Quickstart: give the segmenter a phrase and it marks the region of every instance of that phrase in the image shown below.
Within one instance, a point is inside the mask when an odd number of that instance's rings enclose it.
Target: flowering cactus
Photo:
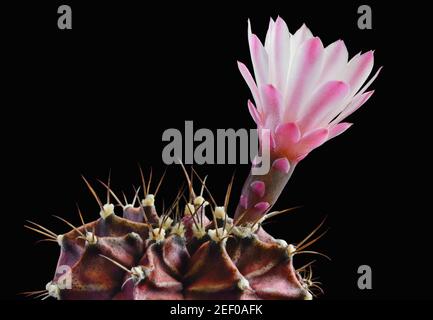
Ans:
[[[244,185],[239,205],[236,211],[235,219],[240,219],[244,222],[254,222],[273,206],[290,177],[296,165],[314,149],[347,130],[353,124],[343,121],[366,102],[372,95],[374,91],[366,91],[379,74],[380,68],[369,81],[365,83],[373,68],[374,60],[373,51],[356,55],[348,62],[348,53],[343,41],[339,40],[329,45],[325,49],[319,37],[314,37],[305,24],[292,35],[283,19],[278,17],[274,22],[271,18],[264,47],[248,23],[248,38],[255,81],[244,63],[238,62],[239,69],[252,93],[255,105],[249,99],[248,109],[260,132],[267,130],[269,135],[260,134],[262,148],[266,141],[269,147],[272,166],[268,174],[262,176],[250,174]]]
[[[147,183],[141,170],[142,190],[137,189],[132,203],[121,201],[108,184],[101,182],[107,190],[107,202],[103,203],[88,181],[83,179],[98,203],[100,217],[92,222],[85,222],[80,211],[81,226],[77,227],[65,219],[58,217],[73,229],[61,236],[31,221],[26,227],[48,237],[46,241],[57,242],[60,247],[60,255],[55,274],[44,290],[25,293],[30,296],[63,299],[311,299],[313,290],[319,286],[311,279],[311,266],[307,265],[297,269],[292,265],[294,257],[319,238],[310,239],[321,225],[295,246],[274,238],[263,229],[262,222],[284,211],[270,211],[297,164],[312,150],[348,129],[350,124],[342,121],[369,99],[373,92],[365,92],[379,72],[364,84],[373,67],[373,51],[358,55],[347,62],[347,51],[343,42],[339,40],[324,48],[319,38],[313,36],[305,24],[292,36],[281,17],[275,21],[271,20],[264,47],[248,26],[248,35],[255,79],[241,62],[237,64],[251,91],[255,102],[248,101],[248,108],[260,132],[270,132],[269,136],[260,134],[261,148],[269,145],[272,165],[268,174],[257,176],[249,174],[233,219],[229,217],[228,207],[233,181],[229,184],[224,203],[217,203],[201,178],[201,192],[196,194],[191,178],[183,167],[188,185],[189,199],[185,198],[181,189],[170,207],[158,212],[155,205],[162,178],[154,192],[150,192],[151,174]],[[116,215],[112,197],[122,209],[122,215]],[[205,189],[209,197],[208,202],[204,197]]]

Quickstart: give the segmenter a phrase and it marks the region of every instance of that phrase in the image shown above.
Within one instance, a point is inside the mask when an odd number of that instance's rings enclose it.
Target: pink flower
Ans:
[[[325,47],[318,37],[314,37],[310,30],[304,25],[292,35],[283,19],[279,17],[274,21],[270,20],[264,46],[256,35],[252,33],[250,24],[248,21],[248,38],[254,74],[254,79],[244,63],[238,62],[239,69],[251,91],[255,104],[248,100],[248,108],[259,129],[269,129],[271,134],[271,152],[274,157],[285,157],[292,163],[296,163],[305,157],[312,150],[347,130],[352,123],[341,122],[366,102],[374,91],[366,91],[379,74],[380,69],[366,82],[373,68],[374,60],[373,51],[356,55],[348,62],[348,53],[343,41],[339,40]]]

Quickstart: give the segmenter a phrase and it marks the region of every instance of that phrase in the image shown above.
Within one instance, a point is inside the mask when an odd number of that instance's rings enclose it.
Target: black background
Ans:
[[[377,90],[372,98],[349,119],[356,124],[344,134],[311,153],[298,167],[276,206],[280,209],[303,204],[295,213],[278,217],[266,227],[275,237],[297,243],[327,215],[328,234],[311,248],[331,256],[331,263],[319,257],[298,257],[297,266],[316,258],[314,272],[324,284],[325,295],[319,299],[352,299],[431,298],[429,269],[429,226],[426,219],[429,210],[420,208],[428,189],[421,192],[415,179],[428,182],[426,174],[415,173],[427,144],[420,144],[428,128],[422,124],[421,109],[428,107],[419,93],[423,84],[415,72],[426,72],[427,39],[421,35],[423,20],[415,15],[423,10],[416,5],[399,6],[367,2],[373,9],[373,30],[358,30],[357,23],[359,2],[266,1],[259,4],[211,1],[199,3],[162,1],[146,5],[141,1],[44,2],[22,3],[1,8],[4,62],[2,136],[3,260],[2,299],[19,299],[18,292],[41,289],[53,274],[59,248],[49,243],[33,244],[40,238],[22,227],[27,218],[62,233],[69,230],[50,215],[57,214],[79,224],[74,203],[79,202],[87,221],[98,218],[98,208],[80,177],[80,173],[92,180],[102,195],[104,189],[96,183],[95,178],[105,179],[111,168],[115,191],[123,190],[132,196],[132,184],[139,185],[138,161],[147,170],[152,166],[157,178],[165,170],[160,156],[164,144],[160,138],[166,128],[183,128],[185,120],[194,120],[195,128],[252,128],[254,124],[248,113],[246,102],[250,94],[236,66],[236,59],[250,65],[247,37],[247,18],[251,19],[254,32],[263,40],[270,17],[283,16],[292,33],[304,23],[326,44],[343,38],[351,55],[375,48],[375,70],[383,64],[384,70],[372,86]],[[249,169],[247,165],[208,165],[194,167],[201,175],[209,175],[208,184],[216,199],[223,200],[227,183],[236,168],[236,180],[231,207],[235,207],[240,189]],[[159,195],[168,203],[175,195],[183,180],[179,166],[168,167],[167,178]],[[72,5],[74,30],[57,30],[57,6],[63,3]],[[371,265],[373,272],[373,290],[357,289],[357,267],[363,264]]]

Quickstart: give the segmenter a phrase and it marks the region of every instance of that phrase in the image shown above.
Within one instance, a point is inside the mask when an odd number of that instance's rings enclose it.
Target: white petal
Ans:
[[[270,73],[270,83],[274,85],[278,89],[280,93],[284,96],[285,92],[285,88],[287,81],[288,70],[289,66],[290,42],[290,35],[289,30],[284,20],[278,17],[274,24],[273,29],[271,34],[270,51],[268,51],[270,61],[269,65]]]
[[[284,122],[293,122],[297,121],[299,116],[302,112],[302,107],[313,90],[320,75],[323,64],[323,46],[319,38],[316,37],[306,41],[302,47],[298,51],[291,67],[288,81],[285,105]]]
[[[261,42],[256,35],[251,33],[251,27],[248,19],[248,25],[249,43],[251,58],[254,70],[255,79],[258,87],[268,83],[268,57],[266,52]]]
[[[324,58],[324,64],[321,76],[319,82],[323,83],[327,82],[331,80],[341,80],[340,77],[341,72],[347,64],[348,60],[348,52],[343,40],[339,40],[325,47]]]
[[[261,103],[258,89],[256,83],[255,83],[253,78],[248,69],[244,64],[238,61],[238,67],[252,94],[255,102],[260,112],[261,110]]]
[[[350,87],[345,83],[341,81],[329,81],[321,86],[312,96],[308,103],[306,104],[305,111],[299,124],[300,127],[303,132],[307,132],[314,129],[316,127],[320,127],[323,122],[323,119],[334,109],[342,104],[350,91]]]
[[[271,17],[270,19],[268,29],[265,40],[265,49],[268,53],[269,55],[271,43],[271,36],[275,21],[274,23],[274,21]]]
[[[374,92],[374,90],[367,92],[353,99],[349,105],[329,124],[333,125],[336,124],[342,121],[354,112],[359,108],[371,97]]]
[[[355,97],[356,97],[363,94],[370,86],[378,76],[383,67],[380,67],[374,75],[360,90],[356,95]]]
[[[373,51],[369,51],[361,55],[358,55],[351,59],[343,71],[342,80],[348,83],[351,87],[352,95],[355,95],[362,85],[365,82],[372,70],[374,62],[374,56]]]

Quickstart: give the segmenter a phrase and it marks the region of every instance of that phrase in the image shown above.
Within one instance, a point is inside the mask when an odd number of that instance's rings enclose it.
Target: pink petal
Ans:
[[[350,123],[340,123],[331,127],[329,130],[328,140],[332,139],[341,134],[351,127],[354,124]]]
[[[272,168],[286,174],[289,172],[290,168],[290,164],[287,158],[279,158],[275,160],[272,165]]]
[[[247,196],[243,195],[241,195],[240,198],[240,205],[244,208],[246,209],[247,207]]]
[[[349,62],[343,75],[342,79],[350,85],[352,94],[355,94],[366,80],[371,72],[374,64],[374,55],[373,51],[369,51],[361,55],[356,56]]]
[[[354,112],[359,108],[371,97],[374,92],[374,90],[367,92],[359,96],[354,98],[348,106],[333,120],[331,124],[335,124],[340,122],[346,118]]]
[[[356,95],[357,96],[358,96],[364,93],[370,86],[378,76],[380,73],[383,67],[380,67],[375,74],[360,90]]]
[[[246,66],[242,63],[238,61],[237,63],[240,72],[248,86],[252,94],[254,100],[258,108],[260,108],[261,103],[257,86],[251,74]]]
[[[270,150],[273,150],[275,147],[275,141],[272,130],[271,130],[267,128],[259,128],[259,136],[260,144],[261,148],[268,148],[269,146]],[[266,144],[265,138],[266,139],[268,140]]]
[[[261,87],[260,94],[263,103],[262,107],[263,111],[263,115],[265,123],[265,127],[273,129],[276,125],[280,120],[282,107],[282,99],[280,94],[276,88],[271,85],[266,85]]]
[[[251,183],[250,186],[252,190],[257,196],[261,198],[264,196],[265,192],[265,183],[262,181],[255,181]]]
[[[314,149],[326,142],[328,137],[329,131],[327,128],[321,128],[313,131],[309,133],[300,140],[299,145],[300,150],[299,151],[300,154],[304,154],[309,152]]]
[[[271,40],[268,53],[270,61],[269,65],[270,77],[270,82],[278,88],[282,94],[284,94],[285,86],[287,82],[287,78],[289,66],[290,42],[290,34],[287,26],[283,19],[282,20],[279,16],[276,20],[271,33]]]
[[[268,57],[266,52],[262,44],[256,35],[251,33],[251,28],[249,20],[248,25],[249,43],[251,58],[253,65],[256,82],[259,88],[268,82]]]
[[[250,100],[248,100],[248,103],[247,103],[250,114],[257,125],[259,127],[261,127],[263,125],[261,117],[258,111]]]
[[[341,81],[329,81],[320,87],[315,93],[305,107],[304,114],[299,124],[300,127],[303,132],[308,132],[322,123],[325,116],[329,114],[332,108],[340,107],[350,90],[348,85]]]
[[[323,61],[323,46],[319,38],[316,37],[306,41],[298,51],[293,61],[290,71],[287,88],[286,112],[283,119],[288,122],[292,122],[297,120],[298,114],[307,98],[311,93],[321,72]]]
[[[323,83],[332,80],[339,80],[339,75],[343,69],[346,65],[348,60],[348,52],[343,40],[339,40],[327,46],[324,51],[324,62],[322,71],[319,82]]]
[[[269,207],[269,203],[267,202],[260,202],[258,203],[253,207],[256,209],[256,210],[262,213],[266,211]]]
[[[295,123],[285,123],[277,126],[275,132],[276,136],[278,140],[283,140],[289,142],[293,144],[298,142],[299,141],[301,137],[301,133],[297,124]]]

